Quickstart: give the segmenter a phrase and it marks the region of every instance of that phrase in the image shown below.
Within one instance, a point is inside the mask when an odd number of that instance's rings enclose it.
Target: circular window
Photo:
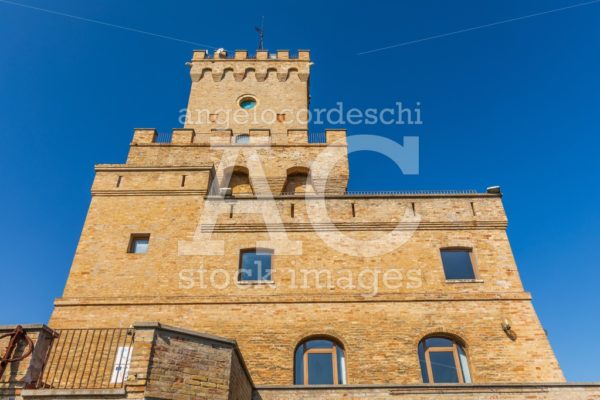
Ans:
[[[239,102],[240,107],[247,110],[255,108],[256,104],[256,99],[255,99],[251,97],[243,97]]]

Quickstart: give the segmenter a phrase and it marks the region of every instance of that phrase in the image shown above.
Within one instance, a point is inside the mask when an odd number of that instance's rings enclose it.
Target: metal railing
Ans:
[[[464,190],[417,190],[395,191],[348,191],[343,194],[349,196],[374,195],[455,195],[476,194],[478,191],[471,189]]]
[[[133,348],[134,333],[133,329],[119,328],[104,328],[100,329],[73,329],[57,330],[58,336],[53,343],[42,374],[37,384],[37,388],[70,389],[93,389],[122,388],[127,376]]]
[[[477,194],[477,191],[472,189],[465,190],[417,190],[395,191],[348,191],[340,193],[336,192],[327,192],[323,193],[309,192],[281,192],[279,196],[354,196],[382,196],[405,195],[464,195]]]

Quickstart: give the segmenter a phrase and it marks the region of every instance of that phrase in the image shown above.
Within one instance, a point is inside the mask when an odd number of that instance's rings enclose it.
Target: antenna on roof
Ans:
[[[264,48],[264,16],[262,16],[261,22],[261,26],[259,27],[255,27],[256,32],[259,34],[259,39],[258,50],[263,50]]]

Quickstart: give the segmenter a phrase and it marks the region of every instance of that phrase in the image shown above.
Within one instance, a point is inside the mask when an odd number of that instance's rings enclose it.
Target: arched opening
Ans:
[[[223,74],[220,80],[233,79],[234,72],[233,68],[226,68],[223,70]]]
[[[294,383],[298,385],[335,384],[346,384],[345,352],[342,345],[334,339],[329,337],[311,337],[301,342],[297,347],[295,352],[294,367]]]
[[[248,170],[247,168],[239,166],[228,168],[225,172],[224,179],[226,183],[229,176],[229,183],[227,187],[231,188],[231,195],[242,194],[253,194],[252,186],[250,180]]]
[[[425,383],[471,383],[471,377],[466,354],[462,343],[457,339],[447,335],[430,335],[419,342],[418,352],[423,381]]]
[[[297,68],[290,68],[287,72],[286,80],[288,80],[294,77],[298,78],[299,76],[299,72]]]
[[[312,184],[312,180],[310,175],[310,171],[308,168],[300,167],[294,167],[287,170],[287,176],[282,193],[287,194],[291,194],[314,193],[314,188]]]

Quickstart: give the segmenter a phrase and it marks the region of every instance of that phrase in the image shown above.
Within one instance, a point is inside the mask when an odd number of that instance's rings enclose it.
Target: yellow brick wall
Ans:
[[[552,382],[564,379],[527,296],[523,291],[504,228],[506,222],[499,197],[489,196],[331,199],[331,219],[340,223],[391,222],[414,204],[424,226],[415,231],[409,241],[391,253],[376,257],[353,257],[330,249],[313,231],[301,231],[308,222],[303,199],[277,199],[275,203],[288,229],[288,239],[302,242],[302,255],[273,255],[274,285],[237,286],[233,283],[239,266],[239,249],[254,247],[257,240],[269,239],[260,215],[224,215],[219,220],[212,238],[225,240],[225,254],[220,256],[178,255],[178,241],[193,239],[205,201],[202,195],[145,195],[123,196],[95,195],[93,199],[63,298],[59,299],[50,323],[55,328],[90,326],[128,326],[136,321],[155,321],[236,339],[258,384],[288,384],[292,382],[292,349],[303,336],[325,332],[339,338],[346,345],[349,383],[417,383],[421,380],[415,346],[424,335],[438,331],[458,334],[467,344],[474,382]],[[311,275],[306,288],[298,275],[293,287],[290,272],[314,267],[334,275],[343,269],[357,275],[366,269],[383,271],[397,267],[404,274],[401,288],[384,288],[380,273],[377,295],[364,288],[332,289],[318,287]],[[439,249],[446,246],[473,247],[478,282],[450,283],[445,281]],[[201,266],[209,273],[217,268],[229,272],[231,285],[200,287],[196,277],[192,288],[182,286],[181,271],[194,271]],[[148,254],[126,253],[130,233],[151,233]],[[356,230],[351,226],[341,233],[369,241],[387,232],[381,229]],[[503,332],[500,325],[504,318],[510,319],[519,337],[514,343]],[[287,212],[292,201],[296,206],[294,218]],[[352,217],[350,205],[355,202],[356,217]],[[241,225],[250,226],[251,231],[240,232]],[[471,202],[475,203],[476,215],[472,213]]]
[[[212,129],[231,129],[236,133],[247,133],[249,129],[269,129],[273,131],[284,132],[288,129],[307,129],[306,118],[290,118],[298,111],[308,109],[308,87],[309,65],[308,53],[303,53],[300,58],[290,59],[289,55],[280,54],[276,59],[261,60],[238,57],[234,58],[204,57],[200,52],[196,52],[190,66],[192,80],[185,127],[195,129],[197,133],[210,133]],[[249,95],[255,96],[257,102],[256,107],[247,114],[237,106],[240,98]],[[216,114],[217,121],[211,122],[197,116],[203,112],[207,114]],[[286,122],[277,122],[276,115],[282,113],[286,114]],[[249,120],[240,120],[240,114],[244,114]],[[232,111],[238,112],[237,120],[233,115]]]
[[[347,196],[348,168],[344,131],[327,132],[332,172],[327,182],[313,182],[317,193],[328,192],[323,203],[317,198],[279,197],[289,172],[301,167],[309,168],[327,144],[308,144],[306,132],[287,131],[273,125],[256,132],[245,126],[229,127],[270,140],[261,144],[231,145],[231,132],[210,131],[206,126],[190,126],[197,132],[178,130],[173,144],[153,144],[154,130],[136,129],[126,165],[99,165],[92,190],[93,197],[63,296],[57,302],[49,324],[54,328],[127,327],[137,321],[155,321],[237,340],[256,384],[291,384],[293,380],[293,354],[295,346],[307,335],[331,334],[343,343],[347,357],[348,384],[421,383],[417,346],[423,336],[434,333],[455,334],[465,342],[474,383],[561,382],[565,380],[531,303],[529,293],[524,292],[506,233],[507,221],[499,194]],[[191,66],[192,82],[190,107],[201,105],[235,107],[231,100],[240,89],[258,92],[263,105],[299,107],[306,101],[307,53],[290,62],[282,52],[274,62],[261,52],[257,60],[246,60],[244,54],[218,61],[196,52]],[[288,241],[300,244],[295,253],[284,252],[274,244],[272,284],[236,285],[240,250],[257,246],[257,241],[269,241],[273,231],[284,232]],[[224,171],[233,166],[250,167],[251,153],[258,155],[265,177],[249,174],[255,193],[274,193],[276,199],[220,198],[208,190],[211,181],[223,186]],[[477,278],[471,282],[446,282],[443,272],[440,247],[471,247]],[[293,281],[291,273],[313,268],[333,278],[333,285],[317,285],[315,281]],[[336,279],[342,271],[355,279],[366,270],[378,284],[341,288]],[[150,233],[148,254],[127,253],[131,233]],[[201,286],[194,272],[201,268],[207,274],[219,270],[231,281]],[[402,233],[395,248],[375,254],[352,254],[352,250],[382,250],[391,243],[385,236],[398,227]],[[385,286],[383,273],[396,269],[403,275],[398,287]],[[276,218],[265,222],[263,214],[247,214],[248,209],[265,205]],[[500,325],[509,318],[518,337],[514,341],[507,337]],[[341,236],[340,245],[353,243],[350,249],[339,249],[325,233],[335,231]],[[210,241],[223,241],[223,254],[202,254],[211,245]],[[224,206],[215,221],[202,220],[208,210]],[[242,74],[253,67],[263,79],[244,80]],[[238,152],[239,158],[221,162],[226,152]],[[295,68],[292,81],[277,74]],[[316,217],[322,204],[328,215]],[[211,237],[197,235],[212,229]],[[277,75],[268,76],[271,65]],[[226,77],[229,66],[233,69],[231,77]],[[212,139],[222,140],[218,145],[211,144]],[[187,185],[180,186],[183,174]]]
[[[422,298],[411,301],[364,301],[360,299],[329,298],[324,296],[320,301],[300,300],[285,303],[272,299],[260,299],[255,302],[244,302],[243,298],[230,299],[228,304],[203,302],[199,299],[189,299],[181,304],[165,304],[154,299],[148,299],[149,304],[80,306],[58,307],[53,315],[51,323],[55,326],[127,326],[136,321],[157,321],[202,332],[235,338],[256,384],[293,384],[293,353],[296,345],[305,337],[316,334],[332,335],[344,344],[347,360],[347,380],[349,384],[382,384],[386,383],[413,384],[422,382],[417,352],[417,344],[424,335],[439,332],[455,334],[465,340],[473,382],[478,383],[559,382],[565,380],[563,376],[528,298],[517,299],[426,301]],[[507,316],[512,319],[513,326],[519,337],[512,342],[501,329],[501,321]]]

